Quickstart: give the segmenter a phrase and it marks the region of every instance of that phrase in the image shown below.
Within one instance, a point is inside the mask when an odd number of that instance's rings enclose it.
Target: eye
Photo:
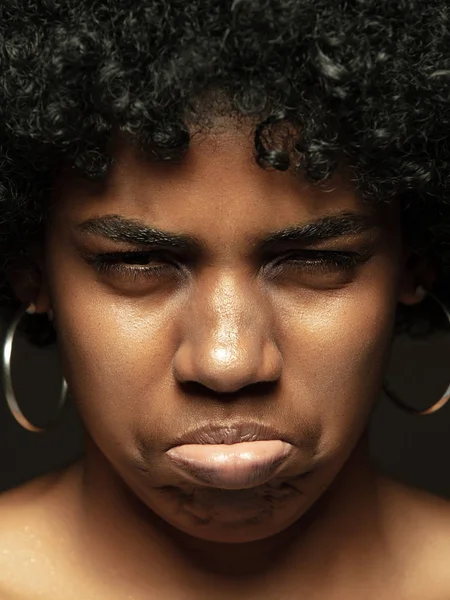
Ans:
[[[176,264],[175,259],[170,258],[166,255],[152,251],[135,251],[131,252],[120,252],[104,253],[85,256],[86,260],[92,264],[98,272],[111,275],[127,276],[135,280],[139,278],[149,278],[175,272],[180,271],[180,267]]]
[[[163,277],[179,277],[183,272],[183,268],[176,258],[165,252],[147,251],[130,251],[126,252],[114,252],[84,255],[85,259],[100,273],[113,277],[117,277],[126,281],[135,282],[140,280],[159,279]],[[360,264],[367,261],[370,256],[356,252],[330,251],[298,250],[284,255],[271,264],[270,274],[275,277],[292,274],[308,274],[312,275],[341,274],[350,273]]]
[[[347,251],[330,251],[300,250],[285,255],[280,259],[273,263],[274,275],[279,275],[294,271],[305,273],[319,274],[348,273],[355,269],[359,265],[367,261],[371,255]]]

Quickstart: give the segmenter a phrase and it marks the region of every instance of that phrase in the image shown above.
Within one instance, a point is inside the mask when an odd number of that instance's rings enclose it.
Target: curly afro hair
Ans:
[[[105,178],[113,159],[107,150],[119,131],[156,161],[177,160],[186,152],[195,130],[213,127],[213,117],[222,112],[253,123],[256,161],[262,169],[300,169],[312,183],[322,183],[344,164],[364,202],[388,202],[398,198],[402,204],[404,233],[414,251],[437,264],[436,294],[450,303],[450,190],[449,186],[450,60],[449,8],[446,0],[147,0],[7,0],[0,9],[0,251],[1,257],[0,302],[4,307],[17,308],[18,304],[8,282],[7,269],[26,260],[29,243],[44,233],[52,178],[62,161],[69,161],[88,178]],[[433,321],[428,304],[414,308],[399,306],[396,331],[413,331],[415,323],[427,323],[426,332],[444,325]],[[43,345],[55,337],[47,318],[33,317],[27,327],[31,341]]]

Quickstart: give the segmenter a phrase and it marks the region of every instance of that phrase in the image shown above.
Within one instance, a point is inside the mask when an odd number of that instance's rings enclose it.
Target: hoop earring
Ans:
[[[58,403],[56,418],[49,423],[45,428],[33,425],[24,415],[18,405],[13,389],[11,371],[11,359],[12,347],[17,327],[25,313],[30,314],[36,313],[34,304],[30,304],[27,308],[26,306],[21,307],[12,320],[6,332],[3,346],[2,359],[3,391],[10,411],[17,422],[24,428],[29,431],[40,433],[45,432],[55,424],[60,413],[65,403],[68,388],[67,383],[63,376],[61,391]]]
[[[449,385],[441,398],[429,408],[424,410],[418,410],[406,405],[396,393],[389,386],[385,380],[383,386],[383,390],[390,399],[400,408],[408,413],[422,416],[434,413],[441,409],[444,405],[445,406],[450,398],[450,383]],[[450,311],[444,303],[434,294],[420,286],[418,289],[424,296],[429,296],[435,300],[443,310],[450,324]]]

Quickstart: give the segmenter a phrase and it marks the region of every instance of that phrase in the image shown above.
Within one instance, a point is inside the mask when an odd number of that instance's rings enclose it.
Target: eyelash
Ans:
[[[125,252],[105,253],[86,256],[87,260],[92,263],[98,271],[105,274],[130,276],[135,280],[141,277],[152,277],[164,274],[168,272],[180,271],[179,265],[162,255],[150,251],[142,252]],[[330,272],[335,271],[348,272],[367,260],[367,256],[354,252],[332,251],[319,251],[305,250],[286,254],[274,264],[276,274],[281,274],[290,269],[305,271],[315,271]],[[162,260],[166,264],[154,265],[144,265],[140,267],[126,266],[126,260],[153,259]],[[297,258],[302,255],[307,258]],[[289,257],[297,257],[290,260]]]
[[[330,272],[334,271],[349,272],[354,269],[357,265],[366,261],[368,257],[355,252],[333,251],[312,251],[304,250],[303,255],[307,255],[308,259],[296,259],[288,260],[289,256],[299,257],[303,251],[298,251],[292,254],[288,254],[274,265],[277,271],[277,274],[282,273],[291,268],[303,271],[315,271]]]

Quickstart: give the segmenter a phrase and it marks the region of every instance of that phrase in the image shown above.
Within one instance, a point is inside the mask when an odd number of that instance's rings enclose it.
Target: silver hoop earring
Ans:
[[[428,415],[436,412],[446,405],[450,397],[450,383],[449,385],[441,398],[437,402],[427,409],[423,410],[418,410],[411,407],[404,403],[395,391],[393,391],[385,381],[383,385],[383,389],[387,396],[401,409],[411,414],[420,415]],[[420,289],[424,296],[428,296],[435,300],[443,310],[450,324],[450,311],[446,305],[434,294],[426,290],[421,286]]]
[[[11,359],[12,347],[17,327],[21,319],[27,313],[32,315],[35,311],[34,304],[30,304],[28,307],[24,306],[17,312],[7,329],[3,345],[2,360],[3,388],[4,393],[9,408],[16,421],[24,428],[29,431],[40,433],[46,431],[54,425],[65,403],[67,394],[67,383],[63,376],[61,391],[58,403],[56,418],[44,428],[33,425],[24,415],[18,405],[13,388],[11,372]]]

